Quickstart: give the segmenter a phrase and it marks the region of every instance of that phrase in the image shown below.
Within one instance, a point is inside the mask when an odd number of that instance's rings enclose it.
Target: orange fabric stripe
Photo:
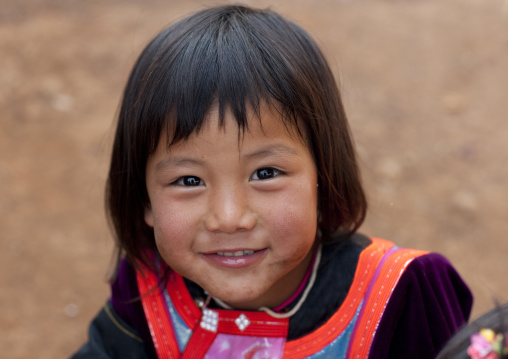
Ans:
[[[169,317],[166,312],[165,306],[159,284],[158,277],[145,268],[143,274],[136,270],[136,275],[144,312],[146,317],[157,354],[159,359],[176,359],[180,357],[179,350]]]
[[[396,249],[392,253],[388,253],[386,258],[382,262],[371,288],[369,288],[368,296],[365,300],[364,304],[352,335],[352,341],[350,344],[350,350],[348,358],[363,359],[368,357],[370,347],[380,320],[386,308],[386,304],[399,280],[406,268],[413,259],[419,256],[426,254],[428,252],[410,249]]]
[[[173,271],[170,272],[166,288],[173,302],[175,308],[189,328],[195,328],[200,320],[202,313],[195,303],[187,289],[184,282],[183,277],[177,274]]]
[[[372,242],[368,247],[364,249],[360,255],[355,275],[350,289],[346,298],[338,311],[322,326],[313,332],[301,338],[286,342],[284,350],[284,359],[300,359],[305,358],[315,353],[328,345],[343,331],[353,318],[359,305],[362,301],[369,285],[384,254],[395,245],[391,242],[383,239],[371,238]]]

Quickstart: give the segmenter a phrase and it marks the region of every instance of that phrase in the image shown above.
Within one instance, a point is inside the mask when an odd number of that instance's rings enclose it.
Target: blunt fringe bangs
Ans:
[[[303,29],[270,10],[261,10],[232,5],[216,7],[200,11],[174,24],[157,35],[142,52],[134,66],[124,91],[113,148],[106,192],[106,206],[111,224],[115,233],[120,256],[123,252],[134,265],[136,259],[148,263],[143,254],[147,248],[155,249],[153,230],[144,223],[144,210],[149,204],[146,188],[145,175],[147,160],[156,149],[161,135],[165,134],[168,145],[187,139],[193,133],[199,131],[211,107],[218,106],[220,126],[224,125],[224,111],[231,111],[237,121],[240,137],[248,128],[248,112],[252,111],[259,116],[261,104],[267,104],[278,110],[286,126],[296,126],[307,142],[316,162],[319,182],[319,227],[324,241],[335,231],[354,232],[362,224],[366,211],[366,201],[360,181],[353,145],[337,85],[324,57],[312,39]]]

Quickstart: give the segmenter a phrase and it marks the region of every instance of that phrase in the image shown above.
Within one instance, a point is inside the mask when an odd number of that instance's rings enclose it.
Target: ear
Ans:
[[[153,228],[154,225],[153,212],[150,204],[147,204],[144,211],[144,218],[145,222],[148,226]]]

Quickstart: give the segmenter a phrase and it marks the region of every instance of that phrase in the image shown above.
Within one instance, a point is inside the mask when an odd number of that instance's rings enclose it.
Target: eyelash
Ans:
[[[263,167],[256,170],[251,176],[248,180],[254,180],[259,181],[268,180],[281,175],[286,174],[282,171],[272,167]],[[196,187],[202,185],[203,181],[199,177],[195,176],[182,176],[177,179],[170,184],[173,185],[187,187]],[[185,183],[185,181],[189,181],[190,179],[194,184]],[[266,178],[258,178],[261,176],[270,176]],[[263,175],[262,172],[266,172]],[[253,178],[256,176],[257,178]]]
[[[263,167],[258,169],[257,169],[250,178],[249,180],[259,180],[261,181],[271,179],[280,175],[284,175],[284,172],[272,167]],[[253,178],[256,174],[259,178],[259,175],[262,171],[267,171],[271,172],[271,176],[267,178],[263,179],[260,178],[255,179]]]
[[[199,177],[195,176],[183,176],[181,177],[180,177],[171,183],[171,185],[181,186],[186,187],[196,187],[203,184],[203,182]],[[189,180],[193,180],[191,179],[196,180],[197,184],[191,185],[186,185],[184,181]]]

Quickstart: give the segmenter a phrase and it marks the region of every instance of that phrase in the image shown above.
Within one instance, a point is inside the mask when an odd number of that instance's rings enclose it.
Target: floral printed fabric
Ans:
[[[205,356],[205,359],[226,359],[230,358],[241,359],[277,359],[282,358],[284,345],[285,345],[285,338],[268,338],[243,336],[224,334],[218,334],[209,350]]]
[[[507,348],[503,346],[504,338],[503,334],[496,334],[493,330],[489,329],[483,329],[478,333],[471,335],[471,344],[467,350],[468,355],[473,359],[498,359],[502,357],[502,355],[507,354]]]

